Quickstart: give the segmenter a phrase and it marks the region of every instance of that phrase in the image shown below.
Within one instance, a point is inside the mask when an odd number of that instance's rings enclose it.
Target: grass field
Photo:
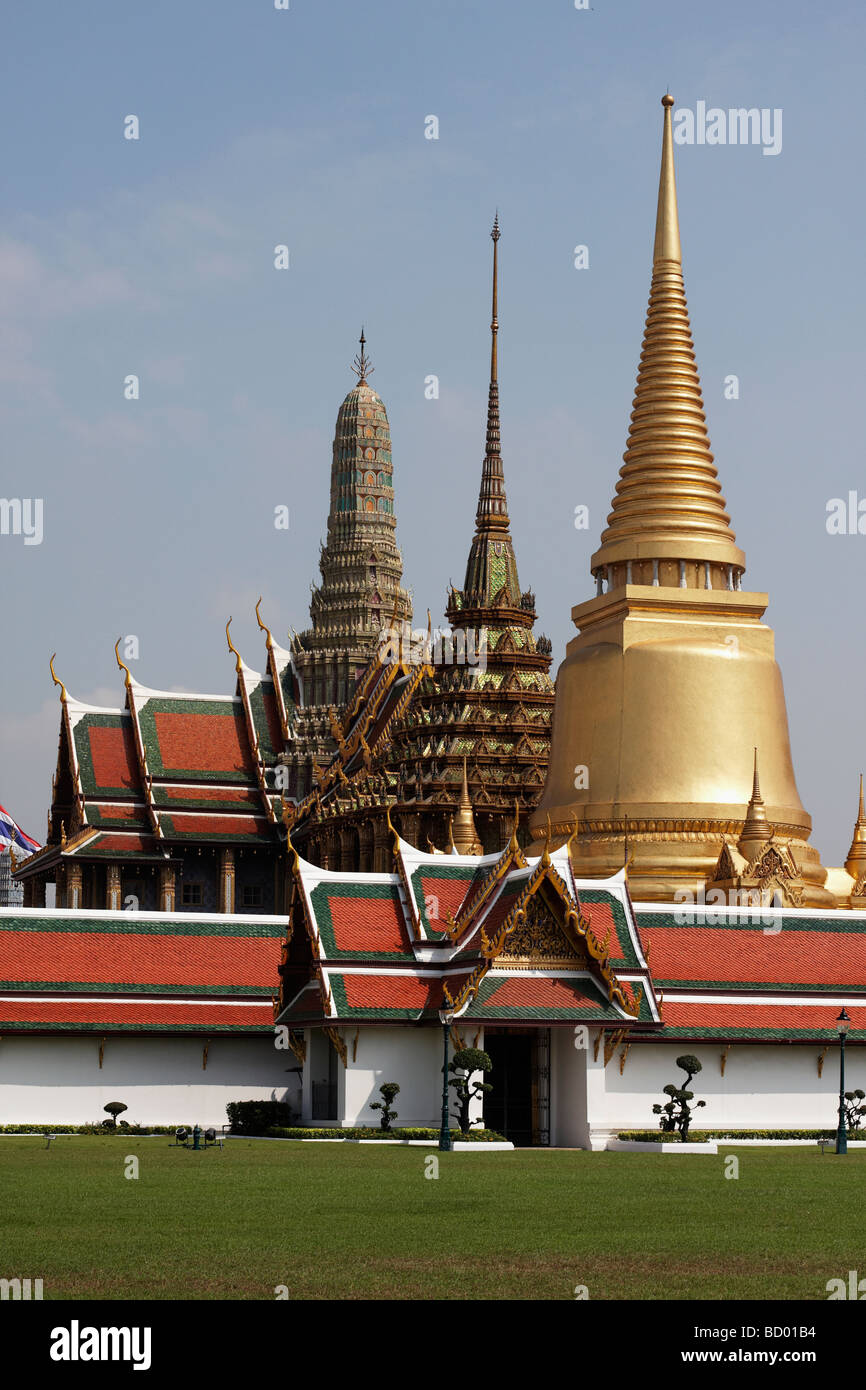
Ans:
[[[826,1280],[866,1268],[862,1215],[866,1153],[822,1156],[818,1149],[727,1149],[716,1157],[536,1150],[441,1155],[438,1179],[424,1178],[427,1150],[231,1140],[223,1151],[194,1152],[170,1147],[168,1138],[73,1137],[54,1140],[0,1139],[0,1277],[43,1278],[45,1299],[273,1299],[276,1285],[288,1285],[289,1298],[574,1299],[575,1285],[586,1285],[591,1299],[827,1299]],[[123,1177],[128,1154],[139,1156],[139,1179]],[[725,1178],[726,1155],[739,1157],[739,1178]]]

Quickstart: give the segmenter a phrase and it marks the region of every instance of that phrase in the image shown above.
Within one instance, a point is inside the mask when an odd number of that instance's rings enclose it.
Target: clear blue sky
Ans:
[[[0,411],[5,462],[1,495],[44,498],[44,544],[0,536],[5,628],[0,682],[0,801],[41,840],[56,754],[58,710],[48,656],[76,697],[120,704],[122,685],[111,648],[121,633],[140,638],[136,678],[151,687],[230,691],[234,676],[222,629],[231,612],[236,643],[252,666],[262,659],[253,610],[257,595],[276,634],[303,627],[326,517],[332,431],[362,320],[393,433],[398,538],[417,612],[441,616],[448,579],[463,577],[483,449],[489,318],[490,222],[498,206],[501,220],[500,373],[505,471],[521,578],[533,590],[558,663],[571,632],[570,608],[593,592],[588,568],[621,465],[648,290],[660,137],[660,96],[668,85],[679,106],[782,108],[783,150],[774,158],[753,147],[680,147],[677,165],[685,276],[714,452],[739,543],[747,551],[747,588],[766,589],[785,681],[799,786],[826,863],[844,860],[856,804],[856,775],[864,764],[862,612],[866,537],[826,535],[826,500],[866,486],[859,406],[863,377],[864,13],[856,4],[734,3],[688,7],[600,0],[586,13],[567,1],[292,0],[288,13],[263,0],[149,0],[148,5],[22,5],[4,18],[0,248]],[[291,505],[291,531],[273,530],[273,506]],[[273,270],[274,244],[290,245],[291,270]],[[141,376],[141,400],[123,400],[126,374]],[[590,532],[573,529],[575,504],[590,506]],[[740,401],[723,399],[725,374],[740,376]],[[123,139],[125,115],[140,117],[140,141]],[[589,246],[589,269],[573,269],[575,244]],[[438,375],[440,400],[424,400],[424,377]],[[423,138],[428,114],[440,118],[439,141]]]

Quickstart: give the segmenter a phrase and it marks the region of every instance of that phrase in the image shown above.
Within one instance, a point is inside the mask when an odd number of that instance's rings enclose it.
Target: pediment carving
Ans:
[[[589,960],[586,950],[574,944],[553,909],[536,894],[527,904],[524,917],[509,934],[504,949],[495,957],[496,968],[524,968],[528,966],[588,968]]]

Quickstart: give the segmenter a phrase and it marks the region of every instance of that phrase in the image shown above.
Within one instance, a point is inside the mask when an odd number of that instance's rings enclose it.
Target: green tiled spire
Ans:
[[[359,352],[352,367],[359,380],[342,402],[338,413],[333,444],[327,539],[320,556],[321,583],[313,587],[310,609],[311,627],[301,635],[297,663],[305,684],[304,705],[344,705],[395,608],[397,619],[411,619],[410,599],[402,584],[402,558],[396,542],[390,429],[385,404],[367,380],[374,370],[367,355],[365,334],[362,328]]]

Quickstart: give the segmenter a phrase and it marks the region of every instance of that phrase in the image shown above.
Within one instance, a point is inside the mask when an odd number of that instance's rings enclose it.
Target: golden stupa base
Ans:
[[[580,833],[571,841],[570,856],[575,877],[605,879],[617,874],[627,862],[628,889],[634,901],[667,903],[694,901],[697,906],[706,900],[724,842],[735,842],[743,822],[693,823],[658,822],[659,829],[639,831],[630,821],[628,826]],[[817,851],[792,827],[776,826],[774,842],[789,849],[800,872],[803,907],[834,910],[840,905],[835,895],[824,886],[826,875]],[[557,847],[567,840],[570,830],[552,824],[551,847]],[[730,893],[730,906],[743,905],[747,900],[738,889]],[[545,839],[536,829],[533,848],[539,850]]]

